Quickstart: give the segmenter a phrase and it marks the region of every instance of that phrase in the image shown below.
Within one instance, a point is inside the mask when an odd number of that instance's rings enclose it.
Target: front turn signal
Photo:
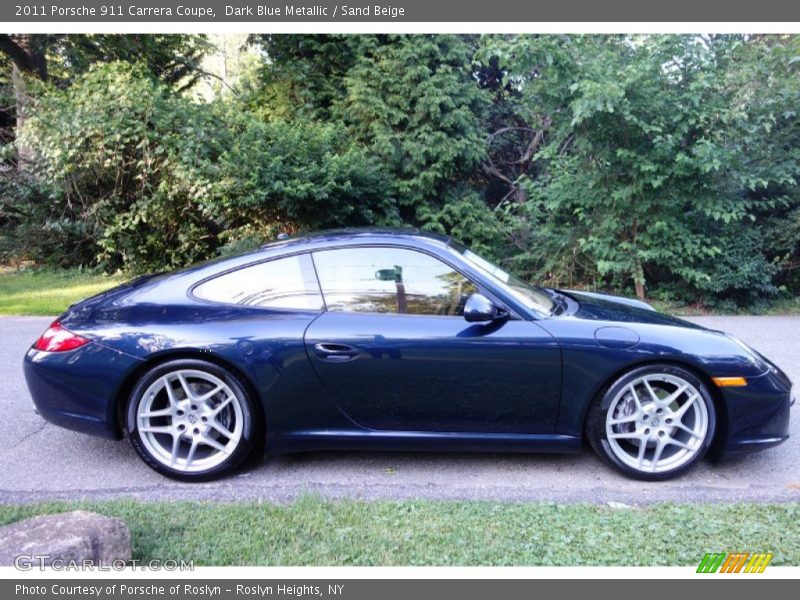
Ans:
[[[742,387],[747,386],[747,380],[743,377],[715,377],[711,380],[719,387]]]

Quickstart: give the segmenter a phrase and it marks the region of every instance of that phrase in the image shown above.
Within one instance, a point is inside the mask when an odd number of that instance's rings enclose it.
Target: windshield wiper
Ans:
[[[566,311],[568,307],[568,303],[564,297],[559,295],[554,299],[556,304],[553,310],[552,314],[556,316],[562,314]]]
[[[552,289],[543,287],[539,289],[542,289],[550,296],[553,301],[553,306],[550,312],[551,316],[558,316],[564,313],[568,307],[568,303],[564,295],[559,293]]]

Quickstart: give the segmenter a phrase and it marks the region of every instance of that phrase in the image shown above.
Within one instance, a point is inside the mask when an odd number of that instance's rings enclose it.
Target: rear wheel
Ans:
[[[245,388],[234,375],[216,364],[198,360],[174,360],[155,367],[141,378],[131,393],[126,418],[126,427],[135,450],[149,467],[169,477],[186,481],[203,481],[219,477],[235,469],[254,449],[261,430],[254,405]]]
[[[627,475],[643,480],[662,480],[680,475],[694,466],[708,450],[714,436],[716,419],[713,401],[704,383],[688,370],[671,365],[653,365],[635,369],[620,377],[591,407],[587,425],[587,434],[591,445],[602,459]]]

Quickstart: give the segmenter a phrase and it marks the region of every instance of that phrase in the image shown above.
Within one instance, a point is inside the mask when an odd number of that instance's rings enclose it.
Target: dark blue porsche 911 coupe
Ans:
[[[255,451],[280,452],[320,449],[369,449],[573,452],[585,437],[603,460],[632,477],[657,481],[686,472],[710,450],[720,454],[768,448],[787,440],[792,384],[779,368],[736,338],[659,313],[643,302],[599,294],[530,286],[448,238],[416,231],[346,230],[277,241],[254,252],[174,272],[143,277],[71,306],[36,342],[24,359],[25,376],[37,410],[48,421],[82,432],[115,438],[127,435],[144,462],[162,474],[188,481],[207,480],[229,472]]]

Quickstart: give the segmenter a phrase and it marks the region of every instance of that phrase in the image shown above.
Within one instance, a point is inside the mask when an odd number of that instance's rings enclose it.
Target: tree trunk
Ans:
[[[28,91],[24,72],[23,74],[15,64],[12,68],[12,80],[14,88],[15,98],[16,103],[15,110],[16,116],[15,139],[15,144],[17,152],[18,167],[18,171],[21,172],[28,170],[32,163],[32,153],[31,149],[24,141],[21,136],[21,133],[28,116],[31,100]]]
[[[630,238],[632,246],[632,252],[634,255],[634,269],[633,276],[635,288],[635,292],[638,299],[643,301],[645,298],[645,278],[643,266],[640,258],[637,254],[638,250],[637,240],[638,236],[638,217],[634,216],[630,233]]]
[[[23,171],[28,169],[31,165],[31,149],[21,141],[20,134],[30,112],[31,100],[26,78],[32,76],[44,81],[48,79],[47,58],[47,49],[52,37],[47,34],[22,34],[18,35],[0,34],[0,50],[12,60],[12,80],[14,88],[16,107],[16,119],[15,142],[18,158],[18,170]]]
[[[636,260],[634,278],[635,289],[636,295],[639,300],[645,300],[645,278],[643,268],[641,261],[637,258]]]

